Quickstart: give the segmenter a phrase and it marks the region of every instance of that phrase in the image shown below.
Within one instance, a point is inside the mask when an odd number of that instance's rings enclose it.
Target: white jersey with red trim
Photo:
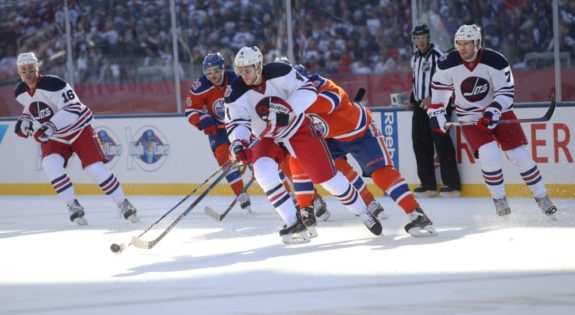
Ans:
[[[15,91],[15,99],[24,107],[23,114],[32,118],[42,124],[49,121],[53,123],[56,129],[51,139],[66,143],[72,143],[84,128],[89,125],[93,119],[93,115],[90,109],[83,104],[70,85],[59,77],[50,75],[39,76],[37,84],[35,89],[29,89],[25,83],[21,81],[17,84]]]
[[[258,138],[268,137],[280,141],[288,139],[299,129],[305,118],[304,111],[317,100],[317,92],[313,84],[290,66],[282,63],[274,62],[263,66],[262,74],[262,84],[258,86],[247,86],[241,77],[236,78],[226,93],[225,104],[225,122],[230,142],[237,139],[248,140],[251,133]],[[290,117],[287,126],[281,127],[272,132],[268,132],[269,124],[256,112],[256,106],[261,99],[271,96],[278,97],[287,103]]]
[[[449,52],[441,57],[432,81],[432,104],[441,104],[446,107],[453,92],[455,95],[456,112],[460,121],[476,121],[482,117],[483,110],[493,102],[500,103],[503,113],[512,109],[514,98],[514,78],[509,64],[503,55],[490,49],[480,49],[476,60],[472,63],[463,62],[457,50]]]

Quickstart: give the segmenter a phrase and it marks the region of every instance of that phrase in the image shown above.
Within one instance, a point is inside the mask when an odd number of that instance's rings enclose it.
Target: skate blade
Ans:
[[[317,237],[318,235],[317,231],[316,226],[309,226],[311,227],[307,227],[307,231],[308,231],[310,237],[313,238]]]
[[[557,218],[555,213],[552,214],[548,215],[545,216],[551,221],[557,221]]]
[[[88,225],[88,224],[87,220],[83,217],[80,217],[75,219],[74,218],[73,222],[81,226],[83,226]]]
[[[307,231],[303,231],[301,232],[296,234],[284,235],[282,238],[283,243],[288,245],[297,244],[301,244],[310,242],[311,237]]]
[[[319,217],[317,218],[320,218],[323,222],[324,220],[324,222],[328,220],[331,214],[330,214],[329,210],[327,210]]]
[[[423,237],[434,236],[438,234],[432,226],[427,226],[422,228],[415,227],[409,230],[408,232],[411,236],[416,237]]]
[[[251,205],[249,205],[245,207],[241,207],[241,208],[249,213],[252,213],[252,210]]]

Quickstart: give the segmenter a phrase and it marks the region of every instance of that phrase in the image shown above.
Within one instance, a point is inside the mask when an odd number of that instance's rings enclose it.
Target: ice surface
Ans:
[[[268,202],[261,196],[252,197],[253,213],[249,214],[237,207],[220,223],[202,213],[205,204],[222,213],[232,197],[209,197],[196,208],[153,249],[144,250],[128,246],[122,254],[114,255],[109,248],[112,243],[128,243],[179,201],[181,197],[135,196],[130,199],[138,209],[142,222],[135,225],[122,220],[113,202],[105,196],[78,196],[87,213],[88,226],[80,227],[69,222],[65,204],[54,196],[0,196],[0,314],[138,314],[509,314],[575,314],[575,199],[554,200],[559,208],[557,222],[550,221],[541,212],[532,199],[510,199],[513,214],[507,219],[497,217],[491,200],[486,198],[421,199],[422,206],[434,222],[439,236],[415,239],[404,232],[407,216],[388,198],[379,198],[390,218],[383,222],[384,237],[374,237],[356,217],[330,197],[325,198],[332,215],[328,222],[318,221],[319,236],[306,245],[283,245],[277,232],[283,223]],[[153,239],[190,204],[190,199],[141,238]]]

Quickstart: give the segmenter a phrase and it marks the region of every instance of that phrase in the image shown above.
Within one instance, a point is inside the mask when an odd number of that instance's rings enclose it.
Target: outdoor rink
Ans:
[[[385,237],[374,237],[361,222],[332,197],[325,198],[332,215],[328,222],[319,222],[319,237],[304,245],[284,246],[277,232],[283,223],[263,196],[252,197],[253,213],[249,214],[237,207],[220,223],[204,214],[203,207],[209,205],[221,214],[232,200],[232,196],[208,197],[151,250],[144,250],[130,246],[117,256],[108,249],[112,243],[128,243],[180,200],[183,196],[132,196],[131,201],[138,208],[142,222],[134,225],[121,219],[111,199],[104,196],[78,196],[86,210],[89,226],[82,227],[69,223],[66,206],[55,196],[0,196],[0,314],[121,314],[125,315],[168,314],[498,314],[575,314],[575,199],[554,200],[559,209],[557,221],[550,221],[541,212],[532,199],[510,199],[513,214],[507,219],[498,217],[489,198],[419,199],[423,207],[434,223],[439,235],[426,238],[413,238],[403,231],[408,218],[388,197],[379,197],[390,219],[382,221]],[[154,238],[193,201],[189,200],[143,237],[148,240]]]

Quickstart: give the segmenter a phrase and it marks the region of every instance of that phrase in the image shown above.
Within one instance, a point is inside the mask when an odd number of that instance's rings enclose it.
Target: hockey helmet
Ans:
[[[429,27],[425,24],[420,24],[422,25],[418,25],[414,26],[411,32],[412,37],[413,36],[417,36],[426,35],[429,39],[430,31]]]
[[[37,67],[38,65],[38,60],[33,52],[26,52],[18,55],[17,60],[16,62],[17,66],[27,65],[28,64],[32,64]]]
[[[460,40],[473,41],[476,47],[477,48],[481,47],[482,38],[481,33],[481,28],[474,24],[472,25],[463,25],[459,27],[455,34],[454,39],[454,43],[456,46],[456,41]]]
[[[207,68],[215,67],[223,69],[224,67],[224,59],[222,55],[218,52],[214,53],[210,53],[206,55],[202,63],[202,68],[204,72]]]
[[[241,48],[235,57],[234,64],[234,68],[253,65],[257,68],[263,64],[263,56],[261,52],[257,46],[253,46],[249,47],[245,47]]]

